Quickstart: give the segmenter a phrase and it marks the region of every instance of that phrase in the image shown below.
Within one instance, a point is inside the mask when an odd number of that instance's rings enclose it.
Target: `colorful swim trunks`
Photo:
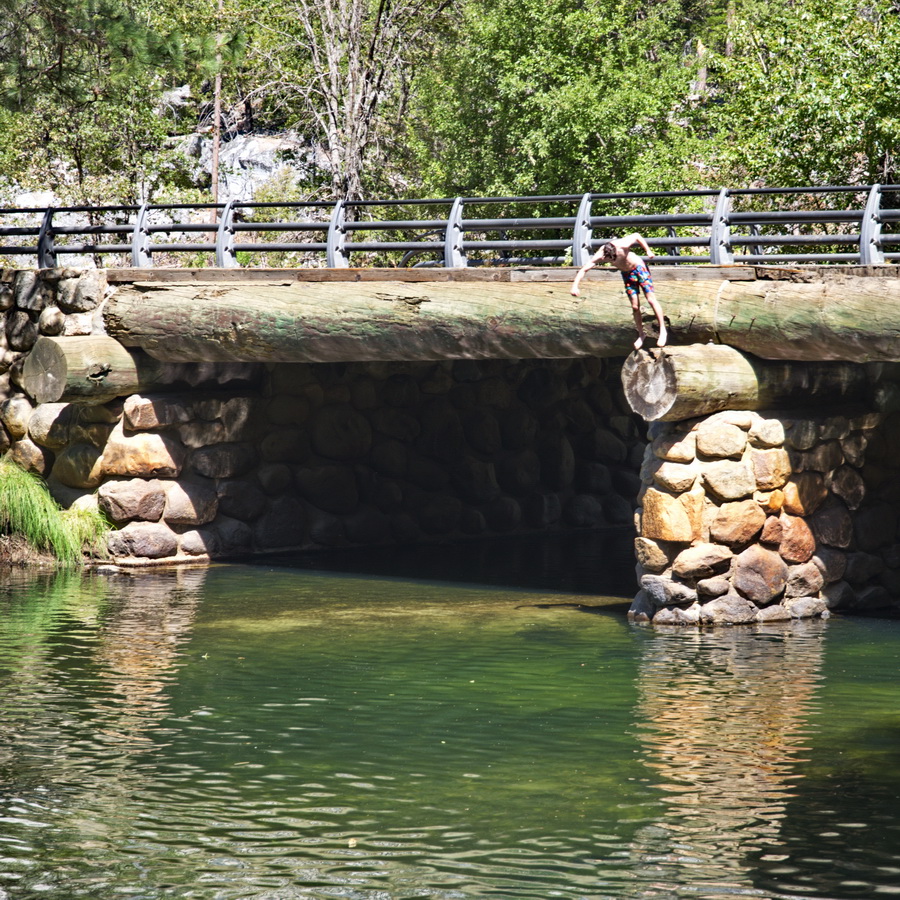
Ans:
[[[631,300],[637,300],[639,296],[638,290],[643,288],[644,294],[649,293],[654,291],[653,281],[649,270],[645,264],[640,264],[630,271],[621,273],[623,278],[626,292]]]

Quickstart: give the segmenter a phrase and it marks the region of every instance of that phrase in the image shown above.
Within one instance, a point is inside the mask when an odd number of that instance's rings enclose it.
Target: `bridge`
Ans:
[[[900,596],[900,394],[895,363],[900,362],[900,234],[892,233],[898,185],[511,198],[463,198],[388,202],[116,207],[0,211],[0,252],[25,267],[5,270],[0,283],[4,335],[0,381],[0,452],[44,477],[61,504],[99,505],[119,527],[110,538],[110,554],[122,565],[186,562],[281,548],[424,541],[583,527],[635,528],[639,576],[631,617],[661,626],[778,621],[893,605]],[[593,270],[577,299],[567,291],[576,267],[611,235],[639,229],[655,249],[654,275],[670,328],[670,347],[632,355],[633,325],[618,273]]]

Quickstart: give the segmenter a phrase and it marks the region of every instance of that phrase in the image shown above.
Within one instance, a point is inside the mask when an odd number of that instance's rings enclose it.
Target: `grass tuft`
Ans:
[[[62,564],[71,565],[81,562],[84,553],[102,554],[102,537],[111,528],[99,512],[83,510],[61,510],[40,478],[5,459],[0,459],[0,534],[20,536],[38,552],[51,552]]]

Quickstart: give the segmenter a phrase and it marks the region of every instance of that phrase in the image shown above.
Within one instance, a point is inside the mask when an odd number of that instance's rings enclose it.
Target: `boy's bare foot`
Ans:
[[[665,346],[667,342],[667,333],[666,329],[660,329],[659,336],[657,342],[657,346],[661,348]]]
[[[644,340],[644,336],[640,335],[634,342],[633,346],[635,350],[640,350],[643,345]]]

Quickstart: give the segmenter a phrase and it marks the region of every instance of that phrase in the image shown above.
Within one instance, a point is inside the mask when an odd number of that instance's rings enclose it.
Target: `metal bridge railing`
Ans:
[[[23,265],[47,268],[62,265],[223,267],[254,266],[298,267],[399,266],[457,268],[484,265],[582,265],[608,238],[639,230],[657,252],[655,265],[828,263],[877,264],[900,260],[900,234],[889,229],[900,220],[900,209],[895,208],[900,185],[874,185],[712,190],[519,197],[461,198],[386,201],[187,204],[0,209],[0,255]]]

